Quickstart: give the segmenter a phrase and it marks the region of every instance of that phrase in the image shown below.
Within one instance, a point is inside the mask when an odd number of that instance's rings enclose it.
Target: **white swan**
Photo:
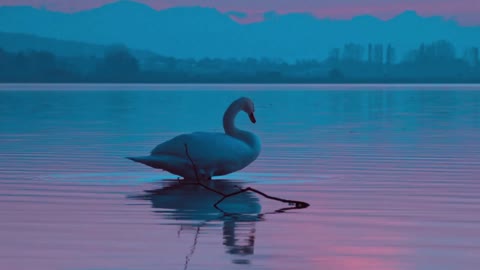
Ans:
[[[254,105],[251,99],[244,97],[234,100],[224,113],[223,121],[224,133],[196,132],[177,136],[155,147],[149,156],[131,157],[126,158],[158,169],[162,169],[176,175],[189,179],[195,179],[195,172],[190,161],[186,155],[185,144],[187,145],[189,154],[197,168],[198,175],[201,180],[209,179],[213,176],[225,175],[245,168],[257,158],[261,150],[260,142],[258,138],[255,134],[236,128],[234,122],[236,116],[238,112],[243,111],[247,113],[252,123],[256,122],[254,114]]]

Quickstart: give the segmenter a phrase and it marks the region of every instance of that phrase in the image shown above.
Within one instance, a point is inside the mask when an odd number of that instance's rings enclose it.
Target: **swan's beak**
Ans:
[[[256,123],[256,120],[254,115],[253,112],[249,114],[250,121],[253,123]]]

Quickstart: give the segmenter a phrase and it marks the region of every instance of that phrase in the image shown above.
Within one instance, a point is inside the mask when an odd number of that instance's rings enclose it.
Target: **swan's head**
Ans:
[[[252,123],[256,123],[256,121],[254,113],[255,109],[254,110],[254,105],[253,101],[250,98],[244,97],[241,98],[237,101],[240,102],[241,108],[243,111],[247,113]]]

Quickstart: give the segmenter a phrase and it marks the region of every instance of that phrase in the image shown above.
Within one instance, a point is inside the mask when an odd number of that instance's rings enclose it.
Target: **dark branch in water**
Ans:
[[[193,161],[189,153],[187,144],[184,144],[185,148],[186,155],[187,157],[191,163],[192,164],[195,175],[197,182],[197,183],[201,183],[200,182],[198,175],[198,171],[196,165]]]
[[[282,202],[287,203],[290,205],[294,205],[295,206],[290,208],[295,209],[300,209],[305,208],[309,206],[309,204],[305,202],[293,200],[284,199],[268,195],[265,193],[253,188],[249,187],[240,190],[226,195],[214,204],[215,207],[218,208],[218,206],[221,202],[229,197],[230,197],[249,191],[259,194],[266,198]],[[285,210],[285,208],[282,209]]]
[[[225,194],[221,192],[209,187],[201,182],[198,176],[197,168],[194,162],[189,153],[187,144],[184,144],[185,148],[185,152],[188,158],[191,163],[195,173],[196,179],[196,183],[193,184],[199,185],[208,190],[218,194],[223,197],[217,201],[213,206],[219,210],[224,212],[218,205],[226,199],[237,195],[246,192],[250,191],[258,194],[268,199],[279,201],[284,203],[288,203],[289,205],[293,205],[292,207],[288,207],[277,210],[276,212],[284,212],[288,210],[297,209],[301,209],[309,207],[308,203],[301,201],[284,199],[277,197],[271,196],[263,192],[256,189],[250,187],[244,188],[240,188],[240,190],[229,194]]]

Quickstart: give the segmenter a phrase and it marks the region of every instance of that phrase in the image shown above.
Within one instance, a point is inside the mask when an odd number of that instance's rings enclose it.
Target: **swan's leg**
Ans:
[[[199,172],[199,176],[200,180],[211,180],[211,175],[204,169],[200,169]]]

